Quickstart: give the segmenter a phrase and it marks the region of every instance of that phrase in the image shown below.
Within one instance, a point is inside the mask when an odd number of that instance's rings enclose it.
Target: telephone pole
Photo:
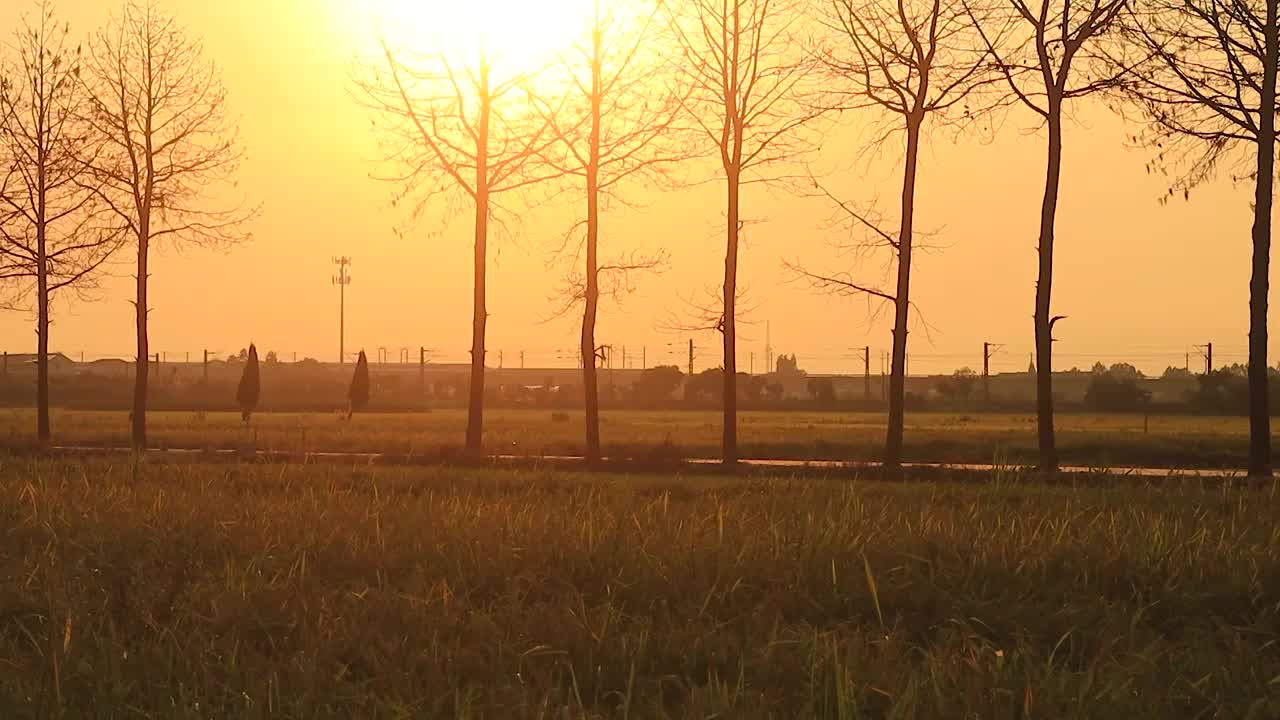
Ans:
[[[332,284],[339,286],[340,293],[339,334],[339,365],[345,364],[345,289],[351,282],[351,277],[346,269],[351,265],[351,258],[347,256],[332,257],[332,262],[338,266],[338,275],[332,278]]]
[[[692,337],[688,343],[688,377],[692,378],[694,365],[694,343]]]

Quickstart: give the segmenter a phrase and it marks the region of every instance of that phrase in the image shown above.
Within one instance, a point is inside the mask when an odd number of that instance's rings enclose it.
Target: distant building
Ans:
[[[113,358],[111,359],[103,359],[91,361],[83,366],[82,371],[88,373],[105,376],[128,376],[132,374],[133,367],[134,363],[130,360],[118,359]]]
[[[5,372],[35,372],[39,354],[33,353],[20,353],[18,354],[6,354],[3,359]],[[76,363],[61,353],[48,353],[49,374],[67,375],[76,373]]]

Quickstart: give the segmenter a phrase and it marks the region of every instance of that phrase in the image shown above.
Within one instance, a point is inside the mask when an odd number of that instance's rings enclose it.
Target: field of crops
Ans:
[[[1272,718],[1280,716],[1280,505],[1275,488],[1221,488],[1185,481],[1161,487],[1046,487],[999,475],[987,484],[884,484],[815,479],[693,479],[466,470],[270,465],[173,465],[0,459],[0,718],[618,717],[723,718]]]
[[[377,452],[435,454],[459,447],[465,424],[465,411],[443,410],[425,413],[357,416],[351,423],[336,414],[259,413],[246,428],[235,413],[160,412],[150,414],[150,442],[158,447]],[[1085,466],[1244,467],[1247,454],[1247,420],[1228,417],[1102,415],[1059,415],[1058,440],[1063,462]],[[744,458],[878,460],[884,439],[884,415],[876,413],[749,412],[741,414],[739,435]],[[1029,463],[1035,462],[1035,423],[1032,415],[914,413],[907,416],[906,458],[920,462]],[[658,412],[622,411],[604,413],[601,431],[606,454],[624,457],[715,457],[719,454],[720,418],[715,412]],[[583,446],[581,414],[533,410],[497,410],[486,413],[486,446],[490,453],[542,455],[581,454]],[[53,426],[55,444],[126,447],[129,442],[127,413],[54,411]],[[4,410],[0,412],[0,444],[12,447],[29,446],[34,438],[34,413],[29,410]]]

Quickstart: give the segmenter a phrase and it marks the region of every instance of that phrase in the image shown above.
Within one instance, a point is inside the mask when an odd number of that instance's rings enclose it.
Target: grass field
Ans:
[[[827,480],[639,478],[469,470],[84,462],[0,459],[0,718],[605,718],[1272,718],[1280,716],[1280,504],[1275,488],[1211,488],[1186,481],[1162,487],[1047,487],[1000,475],[987,484],[882,484]]]
[[[272,450],[353,451],[432,454],[458,448],[465,425],[465,411],[442,410],[426,413],[357,416],[350,424],[336,415],[268,413],[256,415],[251,428],[245,428],[236,413],[163,412],[150,414],[149,437],[155,447],[218,448],[255,447]],[[1158,416],[1149,419],[1145,433],[1143,416],[1062,414],[1057,419],[1059,448],[1063,463],[1091,466],[1244,467],[1247,455],[1247,419],[1231,417]],[[739,436],[744,458],[879,460],[884,440],[884,415],[861,413],[749,412],[741,414]],[[923,462],[1034,463],[1036,455],[1035,420],[1031,415],[913,413],[907,416],[906,459]],[[720,417],[714,412],[656,412],[624,411],[604,413],[601,430],[606,455],[626,457],[672,456],[714,458],[720,451]],[[490,453],[577,455],[583,450],[581,414],[536,410],[486,412],[486,446]],[[54,411],[53,428],[56,444],[127,446],[130,440],[126,413]],[[0,412],[0,443],[13,447],[30,445],[34,437],[34,413],[29,410],[4,410]]]

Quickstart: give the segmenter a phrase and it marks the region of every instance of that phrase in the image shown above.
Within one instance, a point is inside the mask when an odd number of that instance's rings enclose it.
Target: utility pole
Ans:
[[[995,352],[998,352],[1002,345],[998,345],[988,342],[983,342],[983,381],[984,403],[989,404],[991,400],[989,378],[990,380],[990,359]]]
[[[766,331],[765,354],[766,372],[772,372],[774,368],[773,359],[773,354],[771,342],[771,323],[766,320]]]
[[[870,346],[865,346],[863,350],[864,370],[864,397],[866,401],[871,401],[871,379],[869,355],[870,351]]]
[[[339,286],[340,292],[340,322],[339,365],[345,364],[345,289],[351,282],[351,277],[346,269],[351,265],[351,258],[347,256],[333,257],[332,262],[338,266],[338,275],[332,278],[332,283]]]
[[[525,351],[521,350],[519,354],[520,358],[520,367],[522,370],[525,369]]]
[[[688,343],[688,377],[692,378],[693,374],[694,360],[694,343],[692,337]]]
[[[1205,374],[1206,376],[1212,373],[1213,369],[1213,342],[1209,342],[1202,346],[1195,346],[1205,360]]]
[[[203,381],[206,385],[208,381],[209,356],[209,352],[206,348],[203,352],[203,364],[202,373]]]
[[[888,371],[891,358],[890,353],[886,351],[882,351],[881,356],[881,400],[885,401],[887,397],[889,377]]]
[[[642,370],[647,370],[647,346],[642,346]]]
[[[425,347],[420,346],[419,372],[420,384],[420,394],[425,394],[425,378],[426,356],[426,351]]]

